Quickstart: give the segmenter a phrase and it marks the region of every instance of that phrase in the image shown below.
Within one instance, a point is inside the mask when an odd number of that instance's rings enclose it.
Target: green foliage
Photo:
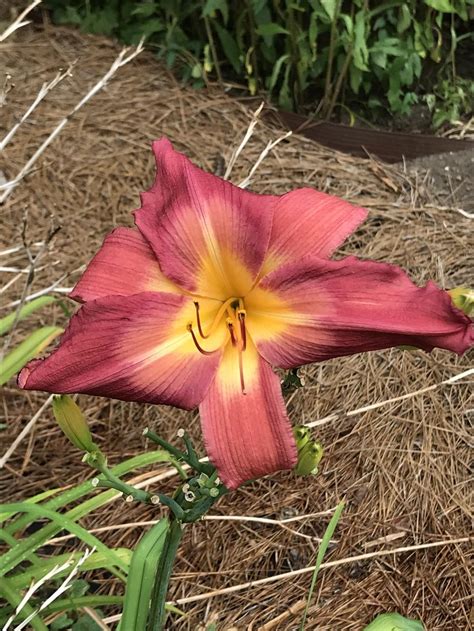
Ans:
[[[441,79],[447,82],[443,90],[453,91],[455,77],[444,76],[446,61],[453,60],[458,42],[472,34],[458,35],[465,28],[474,9],[474,0],[388,0],[384,2],[369,0],[285,0],[279,2],[256,0],[234,3],[227,0],[208,0],[201,2],[190,0],[47,0],[56,23],[76,24],[84,31],[114,36],[127,43],[136,44],[142,36],[169,67],[177,67],[184,81],[190,81],[196,88],[204,85],[209,74],[244,82],[251,94],[265,89],[281,107],[289,109],[318,102],[318,111],[329,118],[337,104],[363,104],[366,109],[388,107],[392,113],[406,114],[419,99],[422,70],[432,63],[441,65]],[[467,101],[458,94],[456,102],[460,112]],[[451,120],[455,115],[453,106],[443,120]],[[436,124],[444,117],[436,114]]]
[[[420,621],[406,618],[397,613],[385,613],[377,616],[372,623],[365,627],[364,631],[424,631],[423,625]]]
[[[441,79],[434,87],[433,92],[424,97],[432,115],[433,128],[437,129],[446,123],[453,123],[459,121],[462,115],[471,115],[474,111],[474,81],[457,77],[455,80]]]
[[[19,372],[26,364],[43,350],[57,337],[63,332],[62,328],[54,326],[45,326],[37,329],[30,334],[18,345],[12,350],[4,355],[0,363],[0,385],[4,385],[8,380]],[[45,295],[26,303],[18,310],[13,311],[0,319],[0,336],[3,336],[12,331],[16,324],[27,317],[45,306],[55,303],[57,300],[52,296]]]
[[[132,554],[127,548],[109,548],[79,524],[79,520],[109,502],[118,492],[114,490],[106,490],[79,502],[85,496],[96,490],[89,480],[66,490],[54,489],[24,501],[13,504],[0,504],[0,543],[8,549],[0,556],[0,596],[8,602],[0,611],[0,627],[1,629],[31,584],[40,580],[55,567],[67,561],[78,562],[84,552],[76,551],[50,557],[46,556],[45,546],[49,540],[62,531],[73,534],[87,546],[96,550],[82,564],[81,571],[106,570],[125,582]],[[61,598],[51,603],[40,616],[36,616],[31,622],[31,628],[40,631],[47,631],[42,618],[54,613],[58,615],[50,629],[92,629],[93,620],[88,616],[78,616],[77,611],[82,607],[90,607],[94,609],[108,605],[122,605],[123,596],[89,595],[89,584],[81,578],[76,578],[71,587]],[[143,467],[170,460],[169,454],[163,451],[153,451],[132,458],[112,468],[114,475],[121,476]],[[28,616],[41,602],[45,592],[40,589],[19,614],[18,620]],[[71,566],[57,574],[45,587],[49,595],[51,587],[57,587],[70,571]],[[27,532],[33,525],[32,533]]]

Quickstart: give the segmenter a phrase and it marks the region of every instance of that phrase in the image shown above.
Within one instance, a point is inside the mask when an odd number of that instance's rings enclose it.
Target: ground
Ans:
[[[468,422],[473,406],[467,381],[439,385],[472,366],[472,355],[459,359],[442,350],[429,354],[392,349],[304,368],[305,387],[288,396],[288,408],[294,423],[322,420],[314,432],[326,450],[318,476],[302,480],[287,472],[246,485],[217,505],[213,514],[268,517],[309,516],[292,525],[292,531],[271,525],[219,520],[199,523],[187,528],[171,587],[171,599],[185,598],[186,618],[173,617],[168,628],[193,631],[215,619],[218,630],[298,630],[310,580],[309,573],[192,602],[196,595],[309,566],[314,562],[318,542],[331,515],[312,515],[333,509],[342,497],[348,502],[327,559],[332,561],[379,551],[381,555],[343,563],[321,571],[306,629],[359,631],[379,612],[391,610],[422,619],[427,630],[458,631],[469,628],[469,546],[464,539],[471,533]],[[130,212],[140,204],[138,194],[152,182],[151,140],[164,134],[203,168],[214,171],[221,159],[227,162],[251,120],[247,108],[215,90],[195,92],[178,84],[147,52],[122,69],[101,92],[72,119],[5,204],[0,218],[2,250],[21,243],[22,218],[27,209],[27,239],[32,243],[45,237],[52,221],[60,227],[27,292],[43,289],[59,279],[61,287],[71,286],[112,227],[132,224]],[[257,169],[250,187],[259,192],[278,193],[300,186],[312,186],[369,208],[369,220],[336,256],[351,254],[401,264],[419,284],[432,278],[446,288],[472,281],[473,258],[472,219],[459,211],[461,199],[455,194],[440,200],[424,168],[413,171],[336,153],[296,136],[280,144]],[[114,44],[70,30],[46,26],[24,29],[4,44],[6,69],[15,80],[2,113],[2,128],[9,129],[31,102],[42,83],[76,59],[72,76],[56,88],[7,147],[0,168],[7,179],[14,177],[48,133],[106,71],[118,51]],[[56,486],[65,486],[92,475],[57,427],[48,408],[0,472],[0,492],[3,501],[24,498]],[[149,425],[171,440],[182,425],[200,442],[198,415],[163,407],[143,406],[80,396],[97,441],[114,463],[149,448],[143,441],[142,428]],[[19,391],[13,380],[4,387],[0,422],[8,425],[2,434],[2,449],[8,447],[47,396]],[[159,508],[135,508],[116,500],[81,522],[90,528],[159,518]],[[244,178],[267,142],[283,132],[260,123],[230,176],[236,184]],[[110,546],[134,546],[145,528],[137,525],[101,533],[101,539]],[[61,308],[52,307],[17,326],[12,343],[21,340],[34,323],[67,323]],[[120,594],[122,587],[110,575],[89,576],[95,591]],[[20,294],[22,278],[1,295],[5,313]],[[46,553],[82,549],[76,539],[50,545]],[[3,264],[26,266],[22,250]],[[407,546],[419,548],[390,555],[385,551]],[[174,480],[158,485],[165,492],[173,488]],[[422,545],[442,542],[440,546],[426,549]],[[1,287],[12,278],[5,272]]]

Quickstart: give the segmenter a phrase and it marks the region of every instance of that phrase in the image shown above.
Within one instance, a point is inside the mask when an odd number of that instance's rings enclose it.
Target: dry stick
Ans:
[[[56,76],[48,83],[43,83],[34,101],[26,111],[18,122],[13,126],[0,143],[0,151],[3,151],[7,144],[8,144],[20,127],[28,118],[36,108],[52,89],[54,89],[66,76],[72,76],[71,71],[74,65],[72,63],[65,72],[58,72]]]
[[[7,450],[0,460],[0,469],[3,468],[10,457],[17,447],[28,433],[30,432],[32,428],[40,417],[44,410],[49,406],[53,399],[54,395],[50,395],[31,419],[16,438]]]
[[[66,277],[78,270],[74,270],[73,272],[69,273],[65,273],[49,286],[43,289],[28,295],[24,298],[24,303],[28,302],[36,298],[51,292],[62,294],[67,294],[71,292],[73,288],[71,287],[60,287],[58,286]],[[6,305],[6,308],[18,306],[20,303],[19,299],[11,302]]]
[[[117,57],[108,71],[94,86],[73,108],[50,134],[40,146],[14,179],[0,186],[0,190],[5,189],[0,196],[0,203],[4,202],[22,179],[28,174],[32,167],[49,145],[59,134],[73,116],[98,92],[107,85],[108,82],[119,69],[128,63],[143,51],[143,38],[134,51],[127,56],[126,55],[130,49],[125,47]]]
[[[225,588],[214,590],[193,596],[181,598],[170,602],[173,605],[181,605],[208,599],[213,597],[237,592],[273,582],[285,580],[298,576],[314,572],[316,566],[309,566],[300,569],[240,584]],[[414,552],[419,550],[432,548],[469,542],[473,539],[469,537],[465,537],[456,539],[402,547],[389,550],[385,549],[374,552],[362,554],[326,562],[320,564],[320,570],[365,560],[378,557],[407,552]],[[120,618],[120,614],[104,619],[104,623],[117,622]],[[175,580],[179,580],[179,576],[175,576]]]
[[[334,413],[313,422],[305,423],[306,426],[311,428],[320,426],[340,419],[346,417],[351,417],[393,403],[399,402],[421,394],[423,394],[437,389],[445,385],[451,385],[464,378],[474,374],[474,368],[472,368],[443,381],[403,395],[365,406],[348,412]]]
[[[252,168],[249,174],[238,186],[243,189],[247,187],[250,183],[252,177],[260,164],[274,147],[282,141],[292,135],[293,131],[289,131],[285,133],[285,134],[273,141],[269,141],[267,145],[260,155],[255,163]]]
[[[202,518],[203,521],[227,521],[250,522],[269,524],[286,527],[286,524],[301,521],[319,516],[332,514],[336,508],[314,513],[306,514],[280,520],[274,519],[242,515],[244,516],[225,515],[227,516],[213,515],[207,515]],[[108,531],[147,526],[156,524],[159,520],[147,520],[145,521],[131,522],[108,526],[106,526],[89,529],[89,532],[95,534]],[[48,540],[45,545],[55,544],[75,538],[75,534],[68,534]],[[296,531],[290,531],[301,536],[303,534]],[[311,539],[320,540],[318,537],[308,537]]]
[[[42,0],[34,0],[15,20],[11,25],[6,28],[4,32],[0,36],[0,42],[2,42],[8,38],[11,34],[20,28],[30,23],[30,21],[22,21],[25,16],[41,3]]]
[[[8,349],[10,343],[17,324],[19,320],[21,310],[26,301],[28,289],[33,281],[38,262],[46,251],[49,244],[60,229],[60,227],[52,225],[44,240],[43,244],[40,248],[36,255],[33,255],[26,238],[27,220],[27,210],[24,216],[21,235],[24,249],[29,261],[29,268],[28,273],[20,298],[15,302],[16,310],[14,320],[10,330],[5,339],[0,356],[0,362],[2,362]]]
[[[259,117],[265,104],[263,101],[258,108],[253,114],[250,122],[246,132],[239,146],[233,152],[230,159],[223,178],[224,180],[228,180],[237,159],[240,154],[250,139],[259,120]]]
[[[22,245],[14,246],[4,250],[0,251],[0,256],[4,256],[16,253],[21,251],[25,249],[23,243]],[[44,245],[44,241],[38,241],[31,244],[30,243],[30,248],[36,247],[40,247]]]

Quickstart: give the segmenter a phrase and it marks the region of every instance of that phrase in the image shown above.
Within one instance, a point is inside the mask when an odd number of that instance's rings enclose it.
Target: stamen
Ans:
[[[246,351],[246,330],[245,323],[246,311],[243,309],[239,309],[237,312],[238,317],[240,325],[240,333],[242,344],[242,351]]]
[[[219,351],[223,347],[220,347],[212,351],[208,351],[202,348],[199,343],[193,330],[192,325],[193,324],[188,324],[186,328],[190,333],[192,337],[194,343],[197,349],[201,354],[206,355],[211,355]]]
[[[244,376],[243,367],[243,362],[242,351],[240,348],[238,352],[239,362],[239,366],[240,382],[242,394],[246,395]]]
[[[199,302],[195,301],[194,302],[195,309],[196,311],[196,315],[197,325],[200,336],[204,339],[207,337],[203,332],[202,325],[200,317],[200,309]]]
[[[199,310],[199,304],[196,300],[194,303],[196,310],[197,323],[200,336],[204,339],[208,338],[214,331],[218,325],[222,318],[229,305],[236,299],[230,298],[223,303],[222,303],[207,334],[203,332],[202,326],[200,321]]]
[[[227,318],[226,321],[226,325],[229,331],[231,339],[232,345],[235,347],[238,343],[237,339],[235,335],[234,326],[233,322],[231,318]]]

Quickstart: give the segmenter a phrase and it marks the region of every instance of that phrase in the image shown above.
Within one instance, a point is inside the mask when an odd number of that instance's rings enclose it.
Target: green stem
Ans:
[[[178,520],[173,520],[171,524],[165,545],[165,549],[161,555],[160,562],[157,568],[151,601],[150,610],[148,621],[147,631],[163,631],[164,627],[166,612],[165,607],[169,581],[180,541],[181,541],[183,529],[182,525]]]

